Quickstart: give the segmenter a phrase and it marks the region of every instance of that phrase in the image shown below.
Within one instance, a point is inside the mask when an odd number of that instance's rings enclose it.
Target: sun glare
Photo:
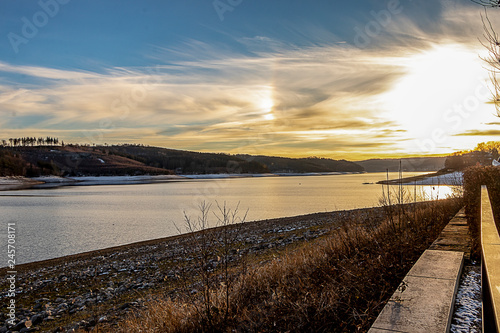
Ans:
[[[440,185],[441,186],[434,185],[436,186],[420,186],[417,196],[419,196],[421,200],[432,200],[449,198],[458,195],[460,189],[459,187]],[[408,190],[411,192],[411,185]]]
[[[258,104],[257,102],[257,107],[265,120],[274,120],[275,118],[273,112],[274,102],[272,96],[272,88],[270,87],[266,87],[266,89],[259,97]]]
[[[388,117],[399,124],[406,133],[408,141],[423,140],[431,138],[436,128],[447,135],[448,146],[453,145],[453,139],[452,135],[464,130],[467,126],[467,119],[470,115],[459,109],[468,99],[476,98],[470,108],[477,109],[485,103],[473,94],[481,88],[481,82],[486,81],[485,72],[476,50],[453,44],[435,46],[429,50],[404,59],[402,65],[406,72],[404,76],[394,84],[393,89],[382,96],[383,107],[388,113]],[[469,113],[478,112],[470,109]]]
[[[273,100],[269,97],[270,98],[265,98],[261,101],[260,102],[260,106],[259,104],[260,109],[266,112],[271,112],[274,105],[274,104]]]
[[[267,120],[274,120],[275,118],[273,114],[272,113],[268,113],[264,115],[264,119]]]

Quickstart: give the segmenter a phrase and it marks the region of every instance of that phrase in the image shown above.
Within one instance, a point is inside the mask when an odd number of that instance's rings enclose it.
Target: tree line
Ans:
[[[478,165],[491,165],[493,159],[497,160],[500,156],[500,141],[491,141],[479,143],[474,149],[467,151],[462,151],[456,152],[447,157],[445,163],[445,168],[449,169],[458,170],[462,170],[468,167]]]
[[[4,147],[9,147],[32,146],[39,145],[37,146],[46,145],[59,145],[59,139],[57,138],[47,136],[46,138],[40,137],[37,138],[35,137],[9,138],[8,140],[2,139],[0,144]],[[64,146],[64,141],[62,141],[60,145]]]

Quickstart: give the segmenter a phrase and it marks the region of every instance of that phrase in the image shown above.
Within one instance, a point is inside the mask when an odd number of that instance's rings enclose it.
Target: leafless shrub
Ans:
[[[216,202],[217,210],[212,212],[212,205],[202,201],[199,206],[199,216],[194,219],[184,214],[184,224],[185,230],[191,240],[190,242],[191,248],[185,250],[185,256],[193,255],[194,265],[188,265],[178,276],[182,283],[185,294],[191,306],[195,311],[200,319],[200,323],[205,330],[212,331],[218,326],[226,322],[230,316],[230,297],[236,275],[231,273],[230,264],[234,255],[238,255],[239,231],[239,226],[244,223],[247,215],[239,216],[239,204],[233,209],[228,208],[225,202],[222,206]],[[216,219],[215,227],[209,223],[211,212]],[[242,268],[247,267],[241,263]]]
[[[212,284],[209,290],[211,309],[211,326],[207,325],[207,314],[201,305],[206,305],[206,297],[198,293],[196,304],[189,298],[179,298],[151,304],[143,315],[137,315],[120,324],[121,332],[139,331],[146,332],[344,332],[366,331],[371,323],[413,263],[427,247],[458,208],[461,203],[453,200],[420,203],[413,213],[411,223],[401,223],[396,219],[366,226],[364,222],[354,215],[325,237],[306,243],[300,248],[279,256],[264,264],[255,264],[236,279],[231,280],[230,288],[220,284]],[[400,223],[396,228],[390,223]],[[368,221],[371,216],[364,216]]]

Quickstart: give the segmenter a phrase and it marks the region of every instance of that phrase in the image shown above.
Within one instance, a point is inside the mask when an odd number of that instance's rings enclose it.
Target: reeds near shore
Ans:
[[[411,266],[436,237],[461,206],[461,199],[448,199],[424,203],[399,205],[396,210],[387,210],[385,221],[376,223],[364,218],[351,218],[326,236],[306,243],[302,247],[278,256],[264,264],[255,263],[245,270],[237,266],[231,268],[232,283],[230,289],[223,283],[209,287],[209,298],[202,294],[180,295],[174,299],[164,298],[149,304],[146,309],[125,318],[119,325],[120,332],[357,332],[366,331]],[[209,306],[210,312],[207,318],[207,312],[197,310]]]

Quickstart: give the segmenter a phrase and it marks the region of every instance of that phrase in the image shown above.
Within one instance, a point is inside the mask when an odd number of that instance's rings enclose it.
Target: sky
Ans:
[[[361,0],[357,1],[253,0],[39,0],[6,0],[0,2],[0,139],[29,136],[57,137],[67,143],[94,144],[113,144],[132,143],[195,151],[299,157],[315,156],[351,160],[449,154],[455,151],[471,149],[479,142],[500,140],[500,121],[492,104],[487,67],[481,57],[487,55],[480,41],[483,34],[481,19],[483,8],[467,0]],[[489,9],[488,15],[493,24],[500,21],[500,9]]]

